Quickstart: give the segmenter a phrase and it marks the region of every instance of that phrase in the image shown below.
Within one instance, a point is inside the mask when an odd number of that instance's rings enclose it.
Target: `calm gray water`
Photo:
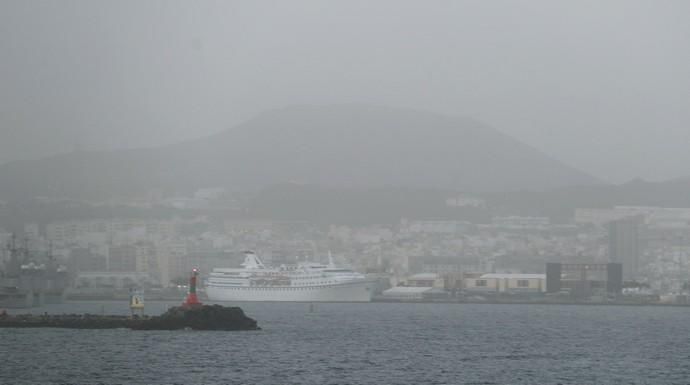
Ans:
[[[152,332],[120,330],[0,329],[0,383],[5,384],[598,384],[690,384],[690,308],[614,307],[535,305],[405,304],[317,304],[310,314],[308,304],[241,304],[247,315],[257,319],[263,330],[251,332]],[[101,312],[101,303],[89,302],[47,306],[33,312]],[[127,313],[126,303],[111,302],[104,305],[106,313]],[[150,314],[163,312],[172,303],[146,303]]]

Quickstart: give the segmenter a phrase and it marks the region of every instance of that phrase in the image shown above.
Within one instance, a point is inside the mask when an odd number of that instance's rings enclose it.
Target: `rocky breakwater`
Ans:
[[[171,308],[160,316],[154,317],[133,322],[130,328],[137,330],[176,330],[181,329],[204,330],[259,330],[257,323],[254,319],[246,316],[241,308],[237,307],[225,307],[218,305],[203,305],[195,307],[187,307],[183,306]]]
[[[242,330],[260,330],[255,320],[245,315],[240,307],[225,307],[218,305],[201,305],[192,307],[184,306],[174,307],[159,316],[145,317],[134,317],[111,315],[74,314],[58,315],[14,315],[0,314],[0,327],[27,328],[47,328],[102,329],[127,328],[134,330],[179,330],[183,329],[200,330],[223,330],[227,331]]]

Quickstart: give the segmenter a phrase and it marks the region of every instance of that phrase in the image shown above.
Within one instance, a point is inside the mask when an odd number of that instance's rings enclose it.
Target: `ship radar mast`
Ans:
[[[252,251],[249,250],[244,252],[245,256],[244,262],[240,265],[248,269],[263,269],[266,267],[265,266],[259,257]]]

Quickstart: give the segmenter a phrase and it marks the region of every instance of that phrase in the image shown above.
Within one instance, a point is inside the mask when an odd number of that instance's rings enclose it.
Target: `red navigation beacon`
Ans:
[[[189,292],[187,297],[183,305],[185,307],[197,307],[202,305],[197,296],[196,289],[198,273],[198,269],[194,268],[190,277],[189,286]]]

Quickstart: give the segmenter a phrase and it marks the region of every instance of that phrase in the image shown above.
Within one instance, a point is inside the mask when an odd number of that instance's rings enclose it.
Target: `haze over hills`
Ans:
[[[546,216],[556,223],[571,223],[576,208],[610,208],[616,206],[627,206],[690,207],[690,178],[661,182],[647,182],[638,180],[618,185],[607,184],[571,186],[545,191],[521,191],[499,192],[475,194],[486,201],[486,208],[470,207],[450,207],[446,205],[446,199],[453,196],[453,191],[428,189],[374,189],[365,191],[350,189],[328,189],[312,185],[281,184],[265,189],[254,197],[250,213],[254,216],[295,220],[319,221],[325,223],[395,223],[403,218],[444,219],[459,219],[477,223],[490,223],[492,216]]]
[[[252,190],[289,181],[335,187],[362,188],[397,187],[475,191],[546,190],[569,186],[597,184],[601,182],[477,121],[412,110],[362,105],[337,105],[318,107],[297,106],[272,111],[213,136],[163,147],[103,152],[75,152],[39,160],[13,162],[0,166],[0,199],[34,196],[101,199],[114,196],[139,195],[151,190],[172,191],[192,191],[198,188],[220,186],[236,190]]]

